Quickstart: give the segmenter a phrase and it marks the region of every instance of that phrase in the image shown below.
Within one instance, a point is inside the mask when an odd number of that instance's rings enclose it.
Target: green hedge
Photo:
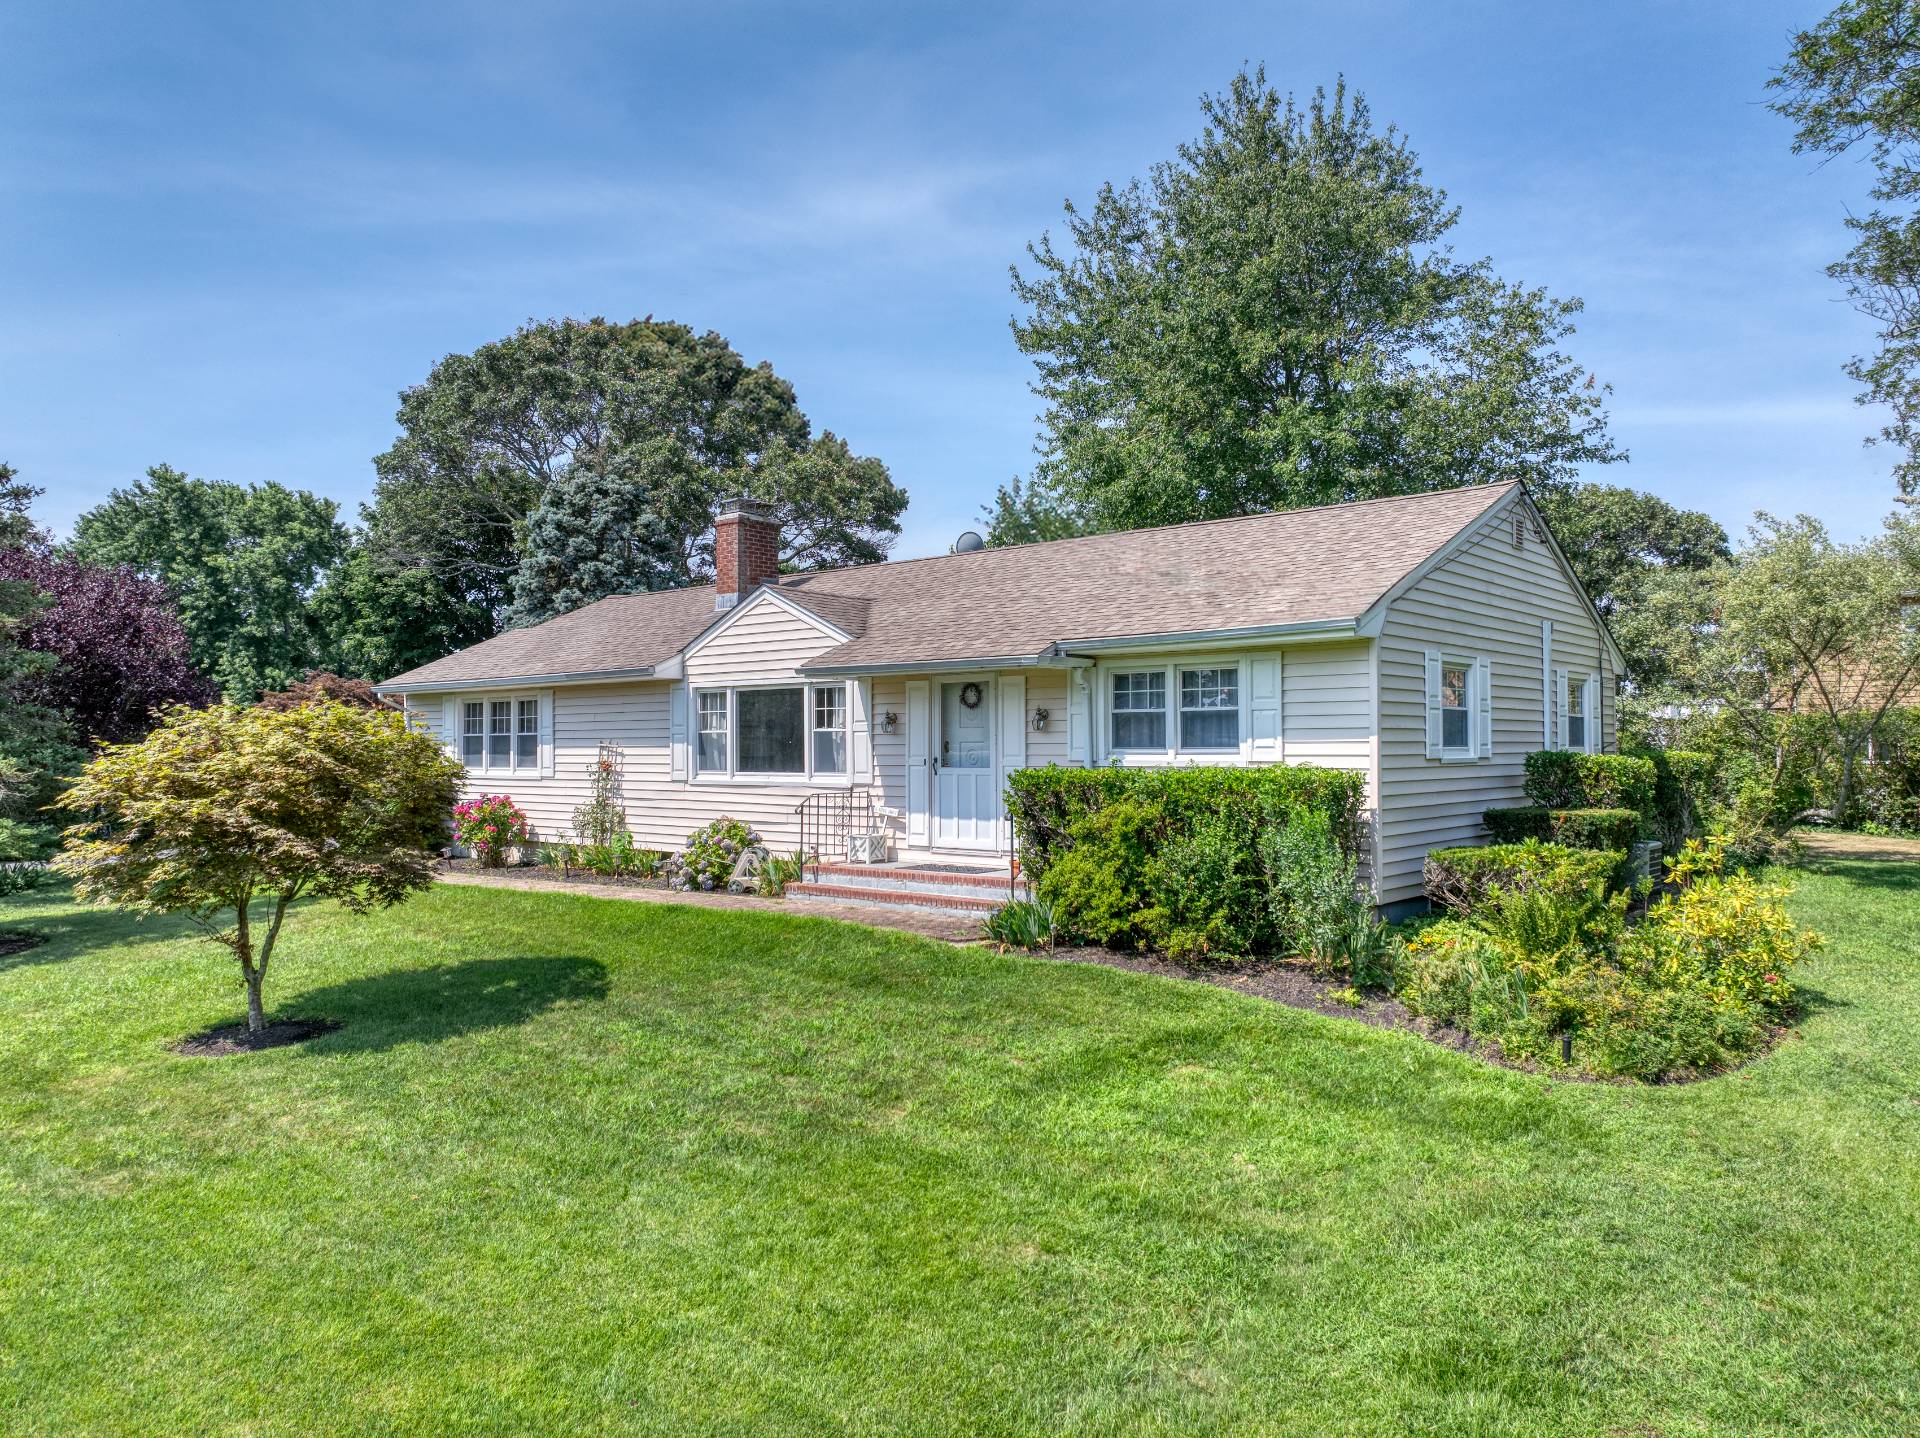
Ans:
[[[1647,757],[1545,750],[1530,753],[1525,760],[1525,795],[1535,805],[1550,810],[1627,809],[1650,821],[1654,816],[1658,775],[1655,763]]]
[[[1562,903],[1578,903],[1593,893],[1594,887],[1611,883],[1626,856],[1620,851],[1578,849],[1529,839],[1522,842],[1430,850],[1422,870],[1426,895],[1435,904],[1456,913],[1469,914],[1481,906],[1494,889],[1544,893]]]
[[[1539,805],[1488,809],[1482,817],[1494,844],[1508,844],[1531,840],[1554,843],[1580,849],[1625,850],[1635,842],[1642,826],[1642,816],[1632,809],[1618,808],[1551,809]]]
[[[1297,809],[1321,813],[1346,853],[1358,854],[1365,777],[1348,770],[1292,766],[1153,768],[1072,768],[1051,766],[1017,771],[1009,778],[1007,800],[1023,869],[1032,882],[1042,878],[1075,822],[1123,798],[1133,798],[1164,810],[1174,831],[1190,831],[1202,818],[1236,812],[1255,820]]]
[[[1713,755],[1696,751],[1648,749],[1636,753],[1654,766],[1655,780],[1650,820],[1650,836],[1659,840],[1669,849],[1676,851],[1690,838],[1698,834],[1703,826],[1703,817],[1712,792],[1716,768]]]
[[[1365,779],[1347,770],[1303,768],[1072,769],[1052,767],[1019,771],[1009,780],[1008,801],[1022,867],[1035,895],[1050,905],[1059,930],[1105,946],[1157,948],[1182,959],[1327,949],[1332,929],[1352,926],[1355,908],[1370,908],[1355,880]]]

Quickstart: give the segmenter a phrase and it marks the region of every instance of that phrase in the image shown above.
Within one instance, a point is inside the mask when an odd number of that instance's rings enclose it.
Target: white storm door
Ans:
[[[998,848],[1002,807],[994,755],[991,680],[948,681],[939,684],[937,743],[934,789],[933,844],[942,847],[993,849]]]

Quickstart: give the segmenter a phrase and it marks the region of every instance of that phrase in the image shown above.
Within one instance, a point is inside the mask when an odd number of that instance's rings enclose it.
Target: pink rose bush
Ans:
[[[502,795],[488,795],[457,804],[453,811],[454,832],[459,841],[477,857],[483,867],[500,867],[505,864],[507,848],[525,843],[529,835],[529,826],[525,815],[509,797]]]

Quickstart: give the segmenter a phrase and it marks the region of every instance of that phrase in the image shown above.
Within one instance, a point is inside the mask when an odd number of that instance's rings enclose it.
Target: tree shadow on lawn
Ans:
[[[1897,890],[1920,890],[1920,862],[1879,859],[1847,859],[1824,856],[1811,856],[1795,866],[1806,872],[1841,878],[1865,888]]]
[[[301,1046],[311,1053],[377,1052],[408,1044],[432,1043],[476,1031],[521,1024],[560,1004],[603,1001],[610,989],[606,969],[600,961],[577,956],[518,956],[385,971],[306,991],[273,1007],[271,1017],[325,1019],[342,1025]]]
[[[186,919],[161,915],[136,916],[120,910],[85,906],[65,906],[55,913],[15,914],[0,912],[0,933],[31,933],[44,940],[33,948],[0,957],[0,976],[12,969],[71,960],[110,945],[162,942],[184,937],[197,937],[200,931]],[[36,897],[41,891],[31,891],[28,898]],[[48,896],[61,897],[52,890],[47,890]]]

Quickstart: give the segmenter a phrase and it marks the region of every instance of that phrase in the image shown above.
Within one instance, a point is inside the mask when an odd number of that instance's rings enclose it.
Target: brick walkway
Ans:
[[[948,942],[969,942],[980,938],[980,920],[967,917],[865,904],[855,904],[803,898],[771,899],[757,896],[714,893],[689,893],[667,890],[569,882],[519,870],[485,876],[465,871],[445,871],[435,874],[440,883],[533,891],[564,892],[591,898],[766,912],[836,919],[874,927],[897,930]]]

